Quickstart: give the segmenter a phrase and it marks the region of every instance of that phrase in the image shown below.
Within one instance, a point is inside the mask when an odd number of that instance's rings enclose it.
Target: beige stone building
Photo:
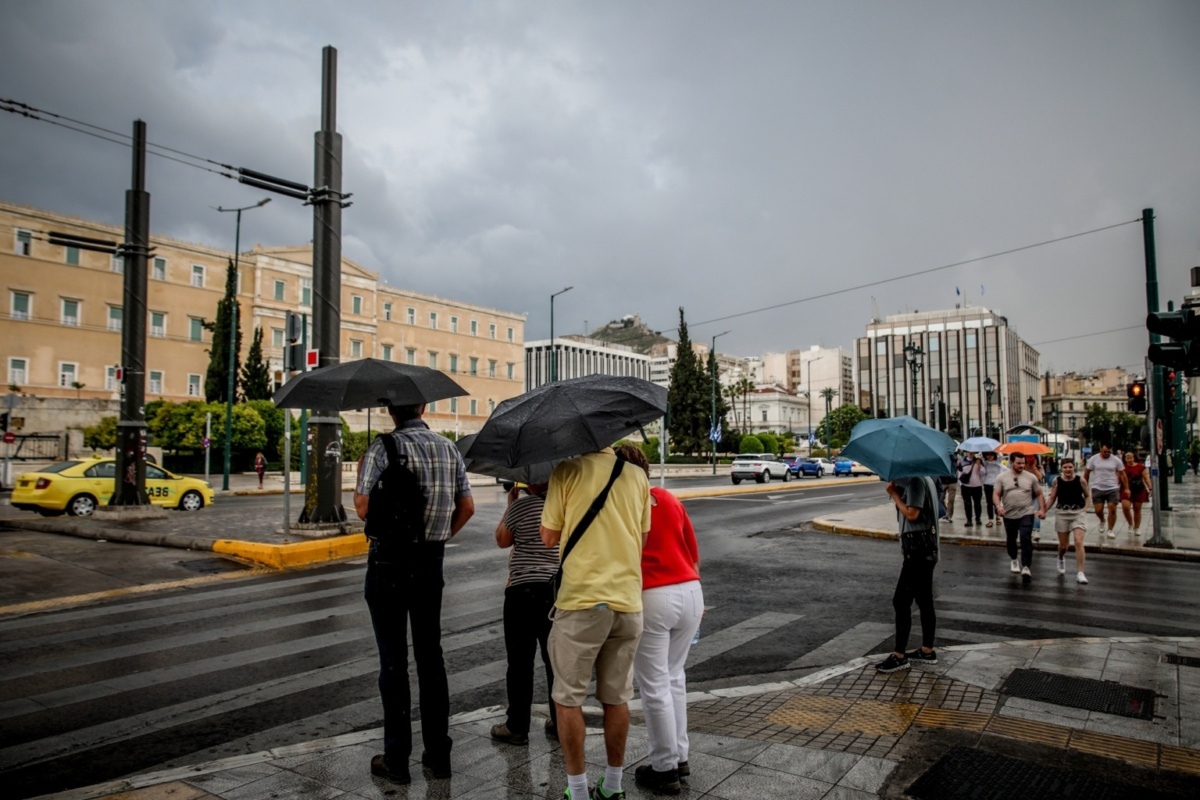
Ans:
[[[116,397],[114,370],[120,359],[123,320],[123,264],[107,255],[49,244],[47,235],[53,231],[121,242],[122,228],[8,203],[0,204],[0,260],[5,304],[0,315],[0,362],[5,367],[6,384],[30,396],[105,399]],[[433,404],[426,418],[435,430],[477,431],[496,403],[521,393],[524,386],[524,315],[412,292],[383,283],[377,273],[343,258],[341,352],[342,360],[370,357],[429,366],[452,375],[470,395]],[[215,316],[232,252],[152,235],[153,254],[148,263],[146,401],[203,399],[211,335],[201,323]],[[310,247],[265,248],[258,246],[238,257],[243,360],[257,326],[263,329],[263,347],[276,383],[283,381],[284,318],[290,310],[311,316],[313,296]],[[346,414],[355,429],[365,426],[365,414]]]

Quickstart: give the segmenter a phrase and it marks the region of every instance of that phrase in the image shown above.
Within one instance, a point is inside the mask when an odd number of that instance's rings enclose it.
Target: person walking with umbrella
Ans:
[[[1010,568],[1011,572],[1020,574],[1024,583],[1032,582],[1031,566],[1033,549],[1032,534],[1035,519],[1044,519],[1046,514],[1046,501],[1039,478],[1025,469],[1026,456],[1018,451],[1010,454],[1011,468],[1000,476],[995,486],[994,499],[998,512],[1004,523],[1008,553],[1011,560]],[[1020,545],[1018,561],[1018,536]]]
[[[889,481],[886,490],[896,508],[903,562],[892,600],[896,624],[895,649],[885,660],[875,666],[878,672],[888,673],[909,669],[912,661],[927,664],[938,664],[936,652],[933,648],[936,629],[936,615],[933,603],[932,585],[934,569],[939,559],[936,485],[931,477],[914,477]],[[912,625],[911,608],[914,600],[920,611],[922,643],[919,648],[906,652]]]

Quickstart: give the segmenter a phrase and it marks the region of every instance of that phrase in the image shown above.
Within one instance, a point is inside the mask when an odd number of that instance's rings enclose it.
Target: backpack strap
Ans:
[[[389,433],[380,432],[377,436],[377,441],[382,441],[390,465],[399,461],[399,452],[394,437]]]
[[[612,487],[622,471],[625,459],[618,455],[609,478],[604,488],[593,501],[570,535],[564,548],[557,574],[554,579],[554,585],[557,589],[561,584],[563,573],[563,565],[583,534],[594,520],[604,505]]]

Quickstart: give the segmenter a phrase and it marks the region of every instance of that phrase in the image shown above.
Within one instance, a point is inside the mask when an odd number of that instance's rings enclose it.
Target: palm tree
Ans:
[[[755,385],[750,379],[744,377],[735,383],[735,385],[742,396],[743,410],[743,424],[745,427],[744,433],[751,433],[751,426],[749,422],[749,396],[754,391]]]
[[[825,427],[826,431],[825,442],[827,453],[830,449],[830,432],[828,418],[833,398],[837,396],[838,392],[831,387],[825,387],[818,392],[824,398],[826,410],[825,417]]]
[[[738,424],[739,415],[737,401],[742,393],[736,382],[723,387],[723,392],[725,397],[729,402],[732,411],[734,416],[734,428],[741,433],[741,428]]]

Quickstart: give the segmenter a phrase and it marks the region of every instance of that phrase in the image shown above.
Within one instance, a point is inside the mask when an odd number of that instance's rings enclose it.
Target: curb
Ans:
[[[211,550],[256,565],[283,570],[365,555],[368,551],[368,544],[365,534],[361,533],[279,545],[228,539],[220,539],[213,542]]]
[[[806,490],[824,488],[830,488],[831,484],[815,481],[806,482],[801,479],[793,479],[786,483],[781,483],[777,486],[772,483],[745,487],[732,487],[684,490],[672,493],[680,500],[697,498],[773,492]],[[866,477],[859,476],[837,481],[837,486],[849,485],[878,482],[878,478],[874,476]]]

